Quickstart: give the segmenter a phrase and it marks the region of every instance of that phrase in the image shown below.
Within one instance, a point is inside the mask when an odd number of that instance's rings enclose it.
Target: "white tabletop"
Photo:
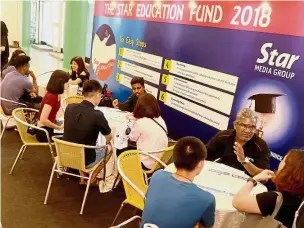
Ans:
[[[129,117],[132,116],[132,113],[126,112],[124,112],[118,109],[106,107],[95,107],[95,109],[100,111],[103,112],[103,113],[109,124],[114,141],[114,147],[118,149],[126,148],[128,145],[128,137],[125,133],[128,127],[132,128],[133,124],[134,124],[134,120],[130,120]],[[106,141],[104,136],[100,133],[97,141],[97,145],[101,146],[106,144],[105,143]],[[63,130],[56,130],[53,132],[58,133],[63,133]],[[59,118],[56,119],[62,121],[63,121],[63,117]]]
[[[103,113],[105,117],[108,121],[116,122],[120,122],[124,123],[129,121],[127,117],[132,113],[126,112],[124,112],[116,108],[112,108],[100,106],[97,107],[95,107],[95,110],[99,110],[99,111],[103,112]]]
[[[129,118],[132,114],[128,112],[124,112],[118,109],[106,107],[97,107],[94,109],[101,111],[104,115],[108,122],[110,127],[111,127],[111,131],[114,141],[114,147],[118,149],[126,148],[128,145],[128,137],[126,134],[126,130],[128,127],[131,128],[133,127],[134,121],[129,119]],[[105,138],[100,133],[97,144],[100,145],[104,145],[105,143]]]
[[[244,185],[246,183],[246,179],[250,177],[243,172],[222,164],[208,161],[205,161],[203,171],[194,179],[194,183],[199,187],[211,193],[215,196],[216,202],[216,210],[236,211],[236,210],[232,205],[232,201],[234,196]],[[263,184],[259,184],[253,189],[252,194],[255,194],[267,191],[267,189]],[[165,170],[169,172],[176,172],[176,169],[173,163],[167,166]]]

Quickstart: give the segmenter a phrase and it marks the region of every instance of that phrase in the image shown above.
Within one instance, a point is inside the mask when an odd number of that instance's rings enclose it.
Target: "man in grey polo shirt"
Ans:
[[[38,88],[36,78],[34,74],[30,70],[30,66],[29,62],[31,57],[23,55],[16,57],[15,61],[15,65],[16,71],[10,72],[3,80],[0,85],[1,97],[10,100],[14,102],[25,103],[31,103],[30,107],[39,109],[39,97],[37,97]],[[11,115],[12,111],[20,106],[19,104],[6,101],[1,101],[1,105],[3,110],[6,114]],[[33,83],[26,78],[31,75]]]

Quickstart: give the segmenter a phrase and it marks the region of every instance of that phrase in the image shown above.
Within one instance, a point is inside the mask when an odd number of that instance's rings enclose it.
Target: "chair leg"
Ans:
[[[121,177],[119,173],[118,173],[115,179],[111,190],[113,191],[118,181],[120,181]]]
[[[25,146],[20,157],[20,160],[22,160],[26,149],[28,147],[26,146]]]
[[[1,133],[0,140],[1,140],[5,130],[6,130],[7,125],[9,122],[13,117],[9,117],[5,122],[5,123],[4,125],[2,120],[3,129]]]
[[[86,188],[82,204],[80,212],[80,214],[83,214],[83,210],[85,205],[86,200],[90,185],[92,177],[93,172],[92,171],[89,175],[89,179],[88,179]]]
[[[22,145],[17,156],[11,169],[9,174],[12,174],[14,168],[18,160],[24,149],[25,145]]]
[[[44,204],[47,204],[47,200],[48,200],[49,193],[51,186],[53,178],[53,176],[55,171],[54,171],[56,167],[57,163],[57,161],[55,161],[52,169],[51,175],[50,177],[48,186],[44,202]]]
[[[55,160],[56,160],[53,152],[53,148],[52,145],[49,144],[49,147],[51,154],[53,162],[55,162]],[[60,176],[60,175],[57,171],[56,173],[56,176],[59,180]],[[58,160],[58,157],[57,158]],[[57,163],[58,165],[58,162]],[[61,174],[62,176],[62,173]]]
[[[52,145],[49,144],[49,147],[53,161],[55,161],[55,157],[53,151]]]
[[[111,225],[111,226],[115,226],[114,225],[116,221],[124,206],[124,203],[122,203],[120,208],[115,217]]]
[[[6,130],[6,125],[7,127],[8,119],[7,121],[3,121],[2,122],[3,130],[2,128],[0,139],[1,140],[5,130]],[[3,122],[4,122],[6,123],[3,124]]]

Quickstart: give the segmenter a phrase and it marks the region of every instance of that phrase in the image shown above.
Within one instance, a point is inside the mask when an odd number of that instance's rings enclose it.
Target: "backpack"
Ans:
[[[304,227],[304,202],[303,200],[295,214],[295,216],[292,228],[299,228],[301,227],[299,226]]]
[[[283,197],[281,193],[280,192],[276,192],[276,193],[278,196],[276,202],[275,208],[272,214],[273,215],[263,217],[262,215],[254,214],[246,214],[245,220],[244,221],[241,225],[240,228],[283,228],[288,228],[285,226],[280,222],[276,220],[275,219],[275,218],[281,207],[283,202]]]

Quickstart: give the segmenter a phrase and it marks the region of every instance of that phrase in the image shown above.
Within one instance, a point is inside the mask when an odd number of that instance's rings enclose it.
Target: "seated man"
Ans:
[[[177,142],[174,148],[173,155],[173,160],[177,169],[176,173],[170,173],[162,170],[155,172],[151,179],[143,213],[141,227],[144,227],[145,224],[154,224],[160,228],[173,227],[211,227],[214,225],[215,207],[215,199],[213,195],[199,188],[199,187],[192,183],[194,178],[202,171],[204,165],[204,161],[207,155],[207,151],[205,145],[198,139],[194,137],[184,137]]]
[[[33,108],[39,109],[40,107],[39,103],[41,102],[42,98],[37,96],[38,88],[36,77],[30,69],[29,60],[30,62],[30,56],[22,55],[15,58],[14,65],[17,71],[13,71],[7,74],[7,78],[6,76],[1,83],[0,87],[1,93],[1,97],[10,100],[14,102],[5,101],[1,101],[2,108],[7,115],[11,115],[13,110],[19,107],[23,106],[17,103],[24,103]],[[30,75],[32,78],[32,82],[26,78]]]
[[[221,131],[212,138],[207,145],[208,155],[207,160],[214,160],[220,158],[219,162],[234,168],[244,171],[252,176],[256,175],[265,169],[269,169],[269,163],[270,151],[268,147],[266,142],[255,134],[256,130],[256,126],[258,117],[257,117],[256,113],[248,108],[238,111],[236,119],[234,122],[234,130],[230,129],[230,130]]]
[[[102,88],[99,82],[95,80],[89,80],[84,83],[83,88],[83,93],[84,99],[81,103],[77,104],[72,104],[68,105],[65,111],[64,118],[64,134],[63,139],[67,141],[82,144],[88,145],[95,146],[99,133],[104,134],[108,145],[112,138],[111,133],[111,129],[108,124],[108,122],[105,118],[102,112],[94,109],[95,106],[99,104],[101,97]],[[101,161],[104,155],[102,151],[96,151],[93,149],[86,149],[85,154],[85,164],[87,168],[91,167]],[[100,166],[92,176],[92,182],[96,182],[95,178],[100,171],[104,167]],[[80,184],[84,184],[84,180],[81,180]],[[83,173],[80,174],[84,175]]]
[[[112,103],[114,108],[117,107],[121,110],[124,111],[133,112],[133,111],[135,107],[139,96],[145,93],[145,91],[144,78],[140,77],[133,77],[131,81],[132,92],[133,92],[131,96],[129,97],[125,103],[120,103],[116,98]]]

